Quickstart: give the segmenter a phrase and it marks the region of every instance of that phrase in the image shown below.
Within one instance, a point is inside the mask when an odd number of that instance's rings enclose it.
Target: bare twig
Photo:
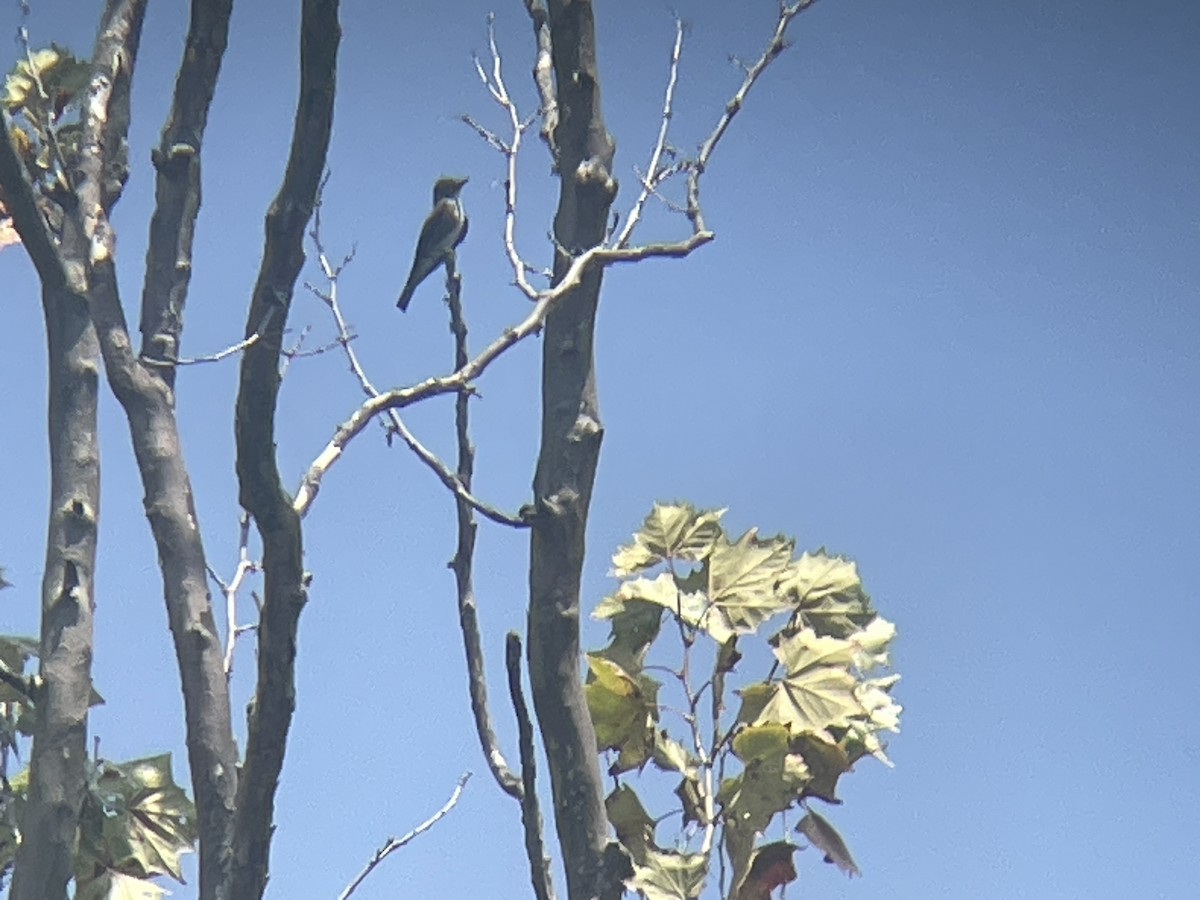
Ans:
[[[555,896],[551,874],[550,861],[545,854],[543,834],[543,823],[536,791],[536,756],[533,738],[533,726],[521,683],[522,648],[519,634],[510,631],[506,640],[506,665],[510,697],[517,720],[523,791],[522,802],[522,820],[526,850],[534,892],[538,900],[552,900]]]
[[[742,83],[726,105],[723,113],[702,146],[697,157],[688,164],[687,214],[696,233],[705,232],[706,228],[700,203],[700,180],[714,151],[736,115],[741,110],[749,93],[768,66],[787,48],[786,32],[793,19],[814,4],[817,0],[799,0],[795,4],[780,3],[779,15],[774,32],[761,56],[752,66],[744,69],[745,75]]]
[[[234,652],[237,638],[242,634],[255,626],[237,626],[236,598],[247,575],[255,573],[260,569],[259,562],[249,559],[248,546],[249,542],[250,516],[243,511],[239,521],[238,559],[233,576],[227,581],[221,578],[210,565],[207,572],[221,592],[225,600],[226,616],[226,635],[224,657],[224,670],[227,680],[232,676]]]
[[[615,246],[622,247],[627,246],[640,219],[646,202],[650,195],[655,192],[662,179],[660,164],[664,151],[670,122],[672,118],[675,89],[678,81],[678,72],[683,43],[684,29],[683,19],[677,18],[675,39],[670,58],[670,66],[659,132],[646,174],[641,178],[642,188],[633,206],[625,220],[625,225],[615,242]]]
[[[459,779],[449,799],[438,811],[402,837],[390,839],[376,851],[363,869],[339,895],[338,900],[347,900],[371,872],[389,855],[409,843],[421,834],[428,830],[451,811],[457,803],[466,784],[471,776],[471,772],[466,772]]]
[[[174,359],[159,359],[151,357],[142,357],[140,361],[144,364],[152,367],[169,368],[180,366],[219,362],[251,347],[261,339],[263,333],[275,311],[273,307],[265,311],[263,320],[255,331],[249,336],[240,341],[214,353],[197,357]]]
[[[504,233],[504,245],[516,284],[529,299],[536,300],[539,292],[528,281],[528,274],[536,269],[524,261],[516,247],[517,173],[517,160],[525,130],[529,127],[529,122],[522,120],[515,104],[512,100],[503,77],[502,60],[495,37],[494,17],[489,16],[487,24],[488,44],[491,57],[491,72],[487,72],[478,58],[474,59],[476,72],[492,97],[508,117],[512,135],[508,141],[503,140],[467,115],[462,116],[462,120],[471,127],[490,145],[505,157],[506,165]]]

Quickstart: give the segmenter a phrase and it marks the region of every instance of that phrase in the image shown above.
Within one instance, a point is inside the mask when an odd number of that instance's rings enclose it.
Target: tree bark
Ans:
[[[602,273],[597,267],[548,314],[543,349],[541,446],[534,482],[536,512],[531,539],[529,633],[529,660],[532,694],[547,757],[554,801],[556,829],[563,854],[570,900],[587,900],[599,894],[608,826],[594,732],[580,679],[580,588],[588,514],[603,431],[595,383],[593,337]],[[616,188],[611,172],[615,147],[602,118],[592,3],[585,0],[550,0],[548,14],[559,118],[551,142],[561,186],[554,231],[560,248],[555,257],[555,281],[562,279],[572,255],[602,242]]]
[[[80,810],[86,790],[86,736],[93,648],[94,580],[100,483],[97,407],[99,348],[84,298],[61,284],[45,286],[42,294],[47,336],[49,367],[48,431],[50,455],[50,510],[43,584],[39,674],[42,682],[36,698],[37,723],[31,752],[28,796],[12,884],[11,900],[54,900],[67,897],[67,885],[74,872],[74,850]]]

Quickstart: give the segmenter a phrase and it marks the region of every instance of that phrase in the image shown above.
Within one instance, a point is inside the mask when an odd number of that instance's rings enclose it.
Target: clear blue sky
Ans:
[[[832,811],[866,874],[852,883],[802,852],[800,897],[1185,898],[1200,884],[1200,744],[1189,639],[1198,627],[1200,388],[1200,9],[1189,3],[826,0],[795,22],[792,48],[763,80],[710,169],[706,212],[719,240],[689,260],[624,267],[606,278],[598,337],[600,401],[607,430],[590,527],[585,587],[590,604],[606,592],[608,557],[658,497],[732,508],[727,520],[855,556],[880,610],[898,624],[904,732],[890,744],[895,771],[866,762],[842,784],[846,806]],[[450,497],[423,467],[369,432],[329,476],[305,529],[314,590],[302,621],[298,709],[280,794],[270,896],[333,897],[386,836],[402,833],[442,803],[462,770],[478,772],[453,816],[387,863],[356,894],[364,900],[396,896],[529,897],[515,806],[488,780],[470,723],[448,560],[454,546]],[[406,317],[393,309],[434,176],[466,173],[471,232],[460,256],[475,343],[522,316],[527,306],[509,285],[500,246],[501,160],[455,120],[463,111],[502,125],[469,64],[493,8],[512,86],[531,111],[529,26],[518,1],[405,4],[347,1],[325,237],[335,252],[358,246],[341,295],[375,381],[394,386],[447,367],[451,351],[436,286],[422,288]],[[208,134],[205,190],[183,352],[210,353],[240,337],[261,246],[262,215],[279,182],[295,103],[298,3],[241,1]],[[104,754],[116,759],[172,748],[185,781],[181,707],[158,577],[122,413],[106,392],[102,415],[104,485],[95,677],[108,702],[91,717]],[[604,100],[626,204],[655,132],[675,8],[691,23],[673,135],[687,149],[705,134],[740,77],[727,56],[756,57],[773,22],[775,0],[598,3]],[[1,390],[0,559],[17,588],[2,594],[1,630],[35,633],[46,499],[43,327],[31,265],[14,249],[0,255]],[[136,79],[132,179],[116,220],[126,306],[135,323],[153,182],[147,159],[164,117],[186,23],[184,2],[152,4]],[[218,570],[233,568],[237,516],[231,426],[235,363],[181,371],[178,402],[208,550]],[[538,346],[529,342],[493,368],[475,407],[479,493],[512,509],[527,499],[536,448]],[[342,359],[333,354],[294,364],[281,394],[281,467],[292,483],[359,399]],[[484,526],[476,569],[493,689],[500,689],[503,632],[524,625],[525,537]],[[532,140],[522,166],[522,248],[543,262],[554,192],[544,149]],[[37,2],[35,40],[89,48],[94,19]],[[451,404],[443,399],[412,413],[410,422],[434,447],[450,452]],[[291,321],[329,336],[324,308],[300,294]],[[253,650],[240,652],[236,708],[247,701]],[[683,224],[654,214],[642,236],[677,237]],[[510,713],[495,709],[511,753]],[[600,644],[605,629],[589,622],[585,641]]]

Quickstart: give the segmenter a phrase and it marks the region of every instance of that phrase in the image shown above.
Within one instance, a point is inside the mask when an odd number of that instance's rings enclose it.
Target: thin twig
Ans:
[[[683,44],[684,28],[683,19],[676,18],[676,34],[670,58],[670,66],[659,132],[646,174],[641,178],[642,189],[625,221],[625,225],[614,244],[619,247],[627,246],[640,219],[646,202],[650,195],[656,191],[660,171],[659,166],[664,152],[670,122],[673,115],[674,94],[678,81],[678,73]]]
[[[218,362],[243,351],[252,346],[260,340],[275,311],[274,307],[267,309],[259,326],[250,336],[217,352],[202,356],[172,360],[165,360],[144,356],[140,357],[140,362],[151,367],[159,367],[168,369],[178,366],[192,365]]]
[[[418,836],[428,830],[451,811],[458,801],[464,788],[473,773],[465,772],[459,779],[449,799],[440,809],[401,838],[391,838],[375,852],[366,866],[340,894],[337,900],[347,900],[367,876],[389,855],[409,843]]]

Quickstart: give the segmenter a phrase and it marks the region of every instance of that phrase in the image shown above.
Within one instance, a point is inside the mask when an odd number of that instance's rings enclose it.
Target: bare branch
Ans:
[[[459,779],[455,788],[447,802],[434,814],[402,837],[390,839],[376,851],[366,866],[344,890],[339,896],[338,900],[347,900],[371,872],[389,855],[412,841],[418,836],[431,828],[451,811],[457,803],[466,784],[471,776],[471,772],[466,772]]]
[[[779,15],[774,32],[765,49],[757,61],[745,70],[743,82],[726,105],[724,112],[703,144],[697,157],[688,164],[688,216],[696,233],[705,232],[706,228],[700,204],[700,179],[704,173],[712,155],[736,115],[741,109],[750,91],[767,68],[787,47],[785,38],[787,30],[793,19],[814,4],[817,0],[800,0],[792,5],[781,1]]]
[[[506,664],[509,692],[517,721],[522,777],[522,820],[526,851],[535,896],[540,900],[552,900],[555,896],[551,875],[550,860],[545,854],[542,818],[536,790],[536,755],[533,738],[533,726],[521,685],[522,648],[519,634],[509,631],[506,641]]]
[[[528,123],[522,121],[516,106],[509,93],[503,77],[502,60],[496,41],[493,16],[488,16],[488,41],[492,62],[490,76],[484,69],[479,60],[475,59],[477,73],[493,98],[508,117],[512,135],[509,141],[504,141],[465,114],[461,119],[474,129],[487,143],[505,156],[506,164],[504,232],[504,245],[514,276],[515,283],[528,298],[536,300],[539,292],[528,282],[528,274],[536,270],[522,259],[515,244],[517,198],[517,159]]]
[[[455,575],[457,604],[467,666],[469,695],[477,733],[490,770],[500,788],[515,799],[522,800],[521,782],[511,770],[500,749],[491,718],[483,654],[473,582],[473,558],[477,528],[472,505],[460,497],[456,499],[457,540],[455,553],[449,565]],[[461,280],[456,268],[454,254],[446,259],[446,281],[451,330],[455,343],[455,367],[461,366],[468,360],[467,329],[461,301]],[[456,480],[468,491],[473,477],[474,452],[469,433],[469,394],[464,391],[458,393],[456,400],[455,428],[458,453]]]
[[[208,570],[210,576],[220,589],[225,600],[226,614],[226,638],[223,668],[227,679],[232,676],[234,651],[236,646],[237,638],[250,627],[237,625],[237,614],[236,603],[238,593],[246,576],[259,571],[261,567],[258,562],[250,559],[248,550],[250,523],[250,516],[243,512],[239,520],[238,559],[233,576],[227,581],[223,580],[210,566]]]

